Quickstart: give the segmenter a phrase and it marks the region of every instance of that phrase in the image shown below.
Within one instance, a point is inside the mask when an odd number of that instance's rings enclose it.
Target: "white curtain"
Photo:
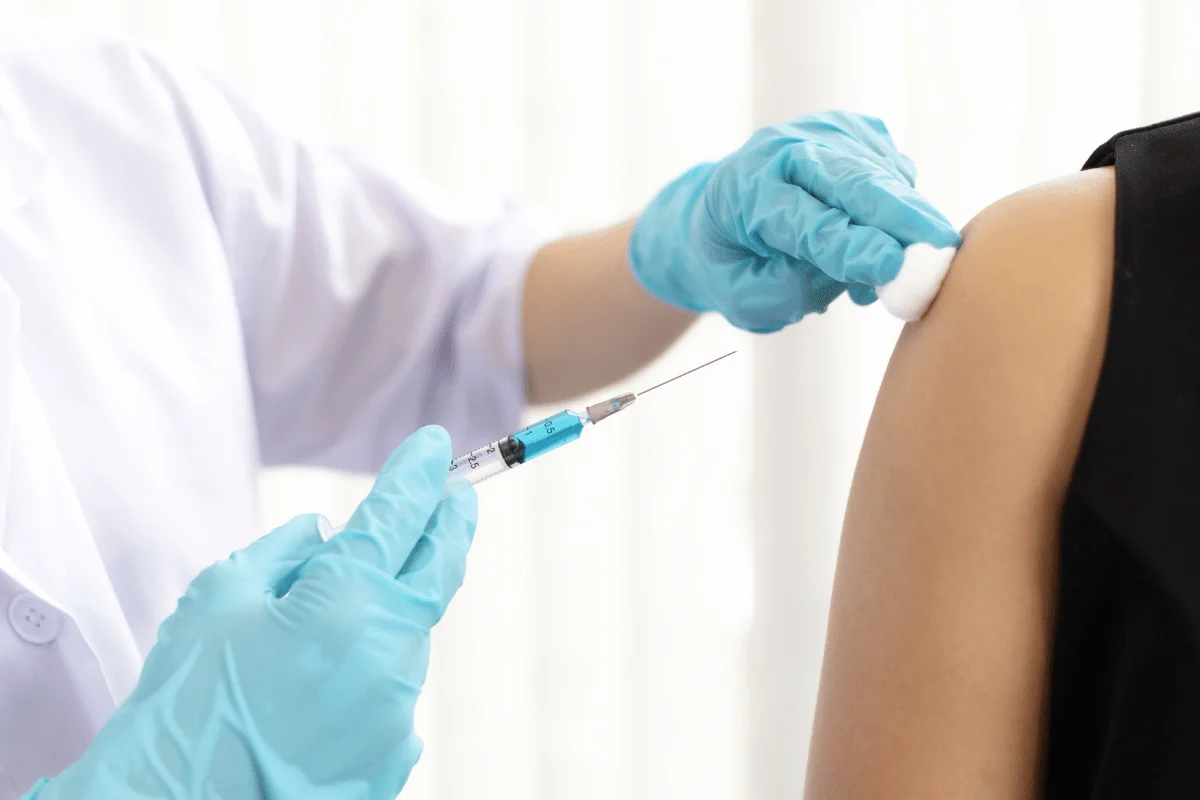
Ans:
[[[288,127],[355,147],[401,174],[420,172],[466,209],[506,193],[550,210],[565,231],[607,224],[636,212],[657,186],[696,160],[715,157],[737,145],[755,125],[834,105],[880,114],[921,169],[919,185],[957,224],[1010,190],[1074,169],[1115,130],[1200,107],[1199,9],[1188,0],[841,0],[604,0],[23,0],[0,0],[0,23],[53,16],[124,32],[208,64]],[[404,796],[429,800],[541,798],[545,800],[794,797],[800,792],[840,518],[865,421],[899,326],[880,313],[839,303],[830,313],[778,336],[754,339],[708,319],[658,363],[620,386],[633,389],[738,346],[740,355],[646,399],[574,446],[481,488],[482,516],[466,586],[435,638],[434,672],[419,714],[428,749]],[[263,530],[302,510],[343,518],[366,487],[365,478],[281,469],[263,476]]]

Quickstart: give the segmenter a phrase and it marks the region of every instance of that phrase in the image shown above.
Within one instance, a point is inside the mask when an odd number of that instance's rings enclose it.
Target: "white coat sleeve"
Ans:
[[[523,283],[530,258],[547,237],[532,216],[510,208],[491,220],[466,223],[439,212],[413,189],[351,154],[304,143],[277,130],[233,94],[201,74],[144,55],[172,95],[230,267],[243,330],[263,460],[268,464],[307,464],[375,472],[398,443],[421,424],[438,423],[450,430],[456,452],[475,447],[518,428],[526,392],[521,322]]]

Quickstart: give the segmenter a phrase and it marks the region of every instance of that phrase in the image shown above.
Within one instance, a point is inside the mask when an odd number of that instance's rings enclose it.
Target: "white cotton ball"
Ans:
[[[877,288],[877,297],[887,311],[906,322],[917,321],[924,315],[938,293],[957,250],[951,247],[937,248],[925,243],[916,243],[906,248],[903,264],[897,276],[890,282]]]

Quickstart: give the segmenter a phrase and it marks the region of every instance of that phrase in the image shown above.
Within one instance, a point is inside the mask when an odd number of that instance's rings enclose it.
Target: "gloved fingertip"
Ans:
[[[962,245],[962,237],[960,232],[946,220],[944,225],[930,228],[926,233],[923,243],[937,249],[948,248],[956,250]]]
[[[418,442],[429,451],[450,451],[451,441],[448,431],[442,426],[434,424],[421,427],[410,437],[414,442]]]
[[[330,547],[392,574],[396,573],[407,558],[442,495],[451,463],[451,447],[449,435],[442,426],[430,425],[419,429],[404,440],[392,454],[377,476],[372,489],[351,515],[345,526],[345,532],[328,543]]]
[[[428,425],[420,428],[405,439],[391,454],[380,471],[380,479],[396,470],[413,463],[432,467],[443,463],[448,467],[452,457],[450,437],[446,429],[438,425]]]
[[[450,439],[448,431],[440,425],[434,424],[430,424],[420,428],[414,435],[420,435],[427,438],[431,442],[439,442],[444,440],[448,446]]]
[[[430,425],[422,428],[419,432],[425,439],[426,445],[430,448],[431,456],[444,460],[448,463],[452,457],[452,442],[449,432],[443,427],[439,425]]]

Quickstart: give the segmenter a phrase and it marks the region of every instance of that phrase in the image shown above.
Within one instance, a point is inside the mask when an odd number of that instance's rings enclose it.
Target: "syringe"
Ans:
[[[443,497],[467,486],[479,483],[579,439],[586,425],[595,424],[629,407],[640,396],[729,356],[737,351],[731,352],[693,368],[638,393],[624,393],[602,402],[587,406],[583,413],[564,410],[542,420],[518,432],[472,451],[454,460],[451,464]]]

